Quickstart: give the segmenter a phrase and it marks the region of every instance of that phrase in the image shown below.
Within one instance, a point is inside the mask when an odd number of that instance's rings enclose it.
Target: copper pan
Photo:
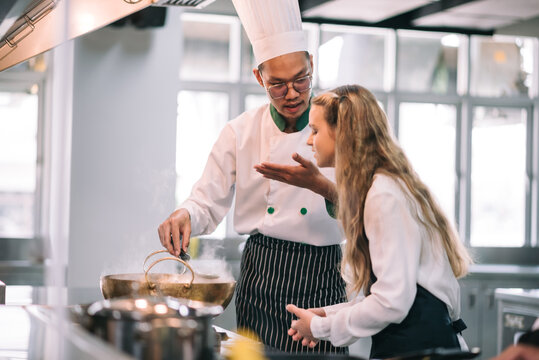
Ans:
[[[233,279],[222,276],[215,278],[208,278],[195,273],[190,265],[186,262],[176,257],[168,256],[155,261],[145,270],[145,265],[149,258],[158,253],[166,252],[166,250],[160,250],[152,253],[145,258],[143,265],[144,273],[136,273],[114,274],[102,276],[100,280],[100,285],[102,293],[105,299],[120,297],[161,296],[171,296],[177,298],[182,298],[204,302],[222,306],[224,310],[229,303],[233,295],[235,289],[236,283]],[[150,269],[158,263],[167,260],[173,260],[181,263],[191,272],[180,274],[154,273],[149,273]]]

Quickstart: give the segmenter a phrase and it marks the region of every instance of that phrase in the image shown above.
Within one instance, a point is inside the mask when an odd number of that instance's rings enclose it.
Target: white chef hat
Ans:
[[[298,0],[232,0],[236,9],[238,15],[245,29],[249,39],[252,45],[257,65],[277,56],[300,51],[307,51],[307,40],[302,28],[301,18]]]

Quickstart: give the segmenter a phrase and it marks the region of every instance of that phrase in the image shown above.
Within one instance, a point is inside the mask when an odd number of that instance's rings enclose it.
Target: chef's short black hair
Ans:
[[[310,60],[310,55],[308,51],[303,51],[304,54],[307,61],[309,62]],[[260,73],[263,69],[264,62],[257,66],[259,67],[258,68],[258,69]]]

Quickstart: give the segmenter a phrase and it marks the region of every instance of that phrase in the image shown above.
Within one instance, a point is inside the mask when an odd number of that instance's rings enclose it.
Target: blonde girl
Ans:
[[[386,117],[373,94],[359,85],[341,86],[312,100],[309,122],[313,132],[307,143],[312,146],[319,167],[335,167],[338,202],[337,218],[341,221],[347,241],[341,269],[348,276],[352,290],[363,295],[349,302],[315,309],[302,309],[290,304],[286,309],[297,316],[289,331],[294,340],[313,346],[320,340],[329,340],[336,346],[350,344],[359,338],[372,336],[371,358],[384,358],[430,348],[458,348],[464,345],[459,334],[466,327],[460,318],[459,287],[457,279],[465,275],[471,259],[448,220],[425,184],[420,180],[403,151],[391,134]]]

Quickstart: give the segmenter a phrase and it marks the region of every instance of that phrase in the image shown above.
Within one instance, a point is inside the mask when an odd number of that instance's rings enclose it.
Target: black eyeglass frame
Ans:
[[[296,92],[301,93],[302,93],[311,89],[312,89],[312,74],[308,74],[304,76],[302,76],[291,81],[284,82],[272,85],[266,87],[266,85],[264,82],[264,86],[266,90],[270,96],[274,100],[283,98],[287,95],[289,88],[288,84],[292,82],[292,86]],[[296,86],[296,81],[301,81],[308,78],[309,79],[309,83],[308,87],[302,90],[298,90]],[[286,87],[286,91],[284,92],[282,96],[273,96],[272,91],[275,87],[285,86]]]

